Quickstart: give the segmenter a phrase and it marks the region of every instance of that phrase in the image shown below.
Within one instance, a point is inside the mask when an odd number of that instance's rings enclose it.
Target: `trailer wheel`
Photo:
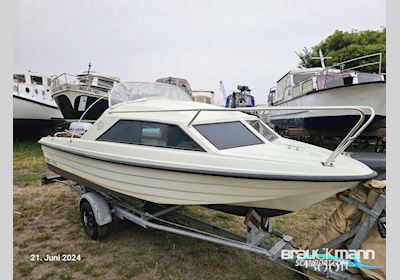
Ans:
[[[90,204],[87,200],[83,200],[80,206],[80,212],[81,220],[85,233],[93,240],[99,240],[105,237],[105,236],[107,232],[107,225],[100,226],[97,224],[93,210]]]

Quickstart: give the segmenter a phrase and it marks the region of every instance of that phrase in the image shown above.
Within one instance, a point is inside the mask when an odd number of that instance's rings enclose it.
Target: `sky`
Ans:
[[[186,78],[194,90],[207,90],[220,91],[219,81],[222,80],[227,91],[236,88],[238,84],[249,86],[258,104],[265,104],[270,87],[289,70],[296,68],[299,60],[295,52],[315,45],[337,30],[348,31],[355,30],[379,30],[386,25],[386,0],[301,0],[257,0],[238,1],[234,0],[201,1],[183,0],[47,0],[13,0],[13,50],[14,72],[35,71],[49,76],[64,73],[76,74],[86,69],[90,61],[93,70],[100,74],[105,74],[119,77],[123,81],[154,81],[159,78],[171,76]]]

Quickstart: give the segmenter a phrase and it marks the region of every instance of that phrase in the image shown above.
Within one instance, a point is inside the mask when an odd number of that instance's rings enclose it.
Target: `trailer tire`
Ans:
[[[85,233],[93,240],[99,240],[105,237],[107,233],[108,225],[108,224],[101,226],[98,225],[95,219],[95,215],[93,210],[89,202],[86,199],[81,202],[80,207],[80,212],[81,220]]]

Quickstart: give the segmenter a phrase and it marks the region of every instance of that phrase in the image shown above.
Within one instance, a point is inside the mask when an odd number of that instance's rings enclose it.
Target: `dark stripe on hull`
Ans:
[[[61,95],[54,97],[54,99],[60,109],[62,114],[66,120],[75,120],[80,119],[85,110],[93,103],[99,99],[97,97],[87,96],[87,100],[86,105],[84,111],[78,111],[80,99],[80,97],[86,95],[81,95],[77,97],[74,102],[74,106],[73,107],[69,99],[66,95]],[[90,109],[84,116],[83,120],[97,120],[108,107],[108,101],[109,100],[105,99],[100,100],[94,105]]]
[[[317,117],[301,118],[281,119],[277,119],[271,120],[272,124],[282,129],[297,128],[301,128],[316,132],[320,132],[322,136],[325,133],[334,133],[339,136],[346,135],[357,122],[360,116],[352,115],[347,115],[345,116],[337,116]],[[386,116],[375,116],[374,120],[371,123],[367,128],[364,133],[370,133],[374,131],[378,130],[382,128],[386,128]],[[366,120],[369,118],[366,116]]]
[[[58,131],[60,131],[63,129],[61,127],[64,122],[64,119],[50,119],[45,120],[39,119],[13,119],[13,140],[22,140],[26,139],[37,140],[44,136],[51,135]]]
[[[219,204],[217,205],[200,205],[202,206],[227,213],[240,216],[245,216],[250,209],[254,209],[263,217],[271,217],[275,216],[284,215],[290,213],[291,211],[275,209],[263,208],[251,208],[243,206],[227,205]],[[60,175],[65,178],[75,181],[75,182],[84,186],[87,188],[94,190],[98,192],[110,194],[114,196],[123,198],[127,200],[132,199],[132,197],[114,191],[96,184],[83,178],[61,169],[50,164],[47,164],[49,170],[54,172]]]
[[[243,206],[227,205],[220,204],[218,205],[204,205],[204,208],[205,207],[216,210],[235,215],[240,216],[246,216],[246,215],[250,209],[254,209],[260,216],[265,217],[271,217],[284,215],[290,213],[291,213],[291,211],[275,209],[265,208],[251,208]]]

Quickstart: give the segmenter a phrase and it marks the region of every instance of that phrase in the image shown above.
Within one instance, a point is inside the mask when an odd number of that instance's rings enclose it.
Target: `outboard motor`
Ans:
[[[82,122],[72,122],[69,127],[69,132],[74,134],[77,135],[82,135],[86,133],[88,129],[92,127],[93,124],[92,123]]]

